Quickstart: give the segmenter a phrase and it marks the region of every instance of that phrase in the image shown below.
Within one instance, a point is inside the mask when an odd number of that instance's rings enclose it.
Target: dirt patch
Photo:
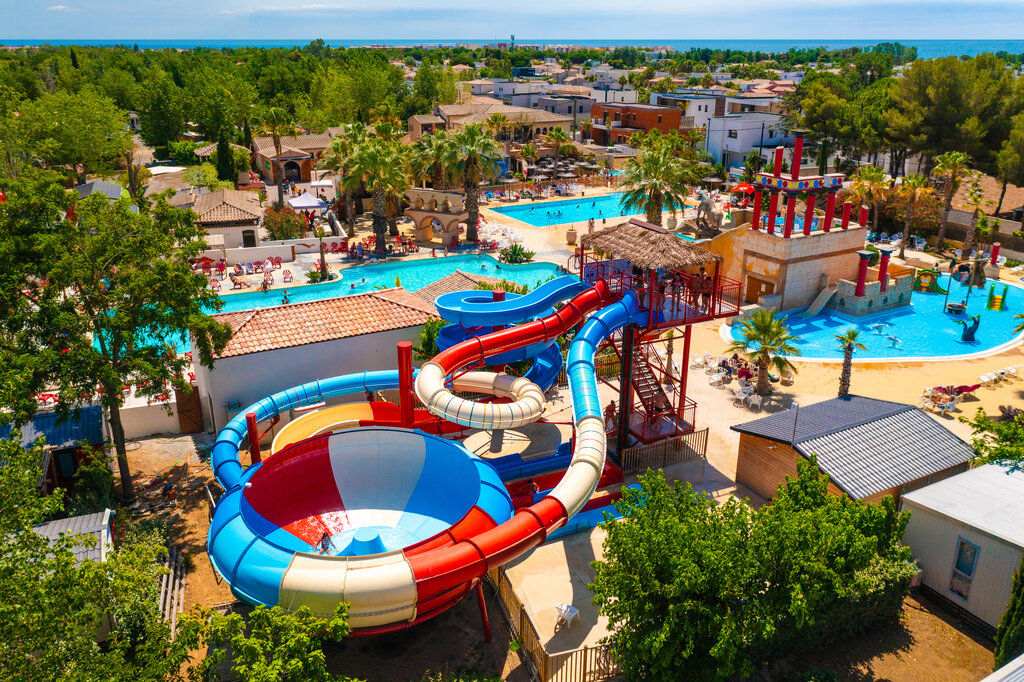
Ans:
[[[810,652],[793,665],[799,671],[831,670],[840,680],[862,682],[872,681],[917,682],[975,682],[993,671],[992,642],[975,634],[951,615],[916,591],[904,601],[902,623],[884,627],[836,646]]]

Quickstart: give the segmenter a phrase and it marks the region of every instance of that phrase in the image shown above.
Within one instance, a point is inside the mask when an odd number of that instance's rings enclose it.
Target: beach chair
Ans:
[[[557,618],[556,616],[556,628],[563,626],[570,628],[574,620],[578,621],[580,613],[578,609],[570,604],[560,603],[556,605]]]
[[[232,285],[232,289],[240,289],[244,288],[244,283],[240,280],[234,275],[230,275],[230,280]]]
[[[265,272],[264,273],[264,281],[267,282],[272,285],[275,282],[274,277],[272,272],[268,271],[267,271]]]
[[[699,356],[694,356],[690,366],[691,369],[704,369],[706,361],[705,357]]]
[[[282,268],[282,258],[280,257],[274,257],[270,260],[272,260],[273,266],[276,270]]]
[[[213,291],[217,291],[221,290],[220,281],[215,279],[211,279],[210,282],[210,286]]]
[[[745,405],[748,399],[751,397],[752,393],[749,392],[742,389],[734,389],[733,392],[734,397],[733,400],[733,404],[739,403],[741,405]]]
[[[232,274],[236,276],[240,276],[245,274],[244,269],[240,264],[235,264],[233,267]]]
[[[758,412],[762,410],[762,403],[763,397],[753,392],[748,399],[748,407],[752,410],[756,407]]]
[[[1008,260],[1006,256],[999,256],[996,261],[996,265],[999,267],[1003,267],[1007,261]]]
[[[246,262],[244,266],[244,274],[248,275],[255,274],[256,270],[254,264],[251,262]]]
[[[201,265],[201,270],[203,274],[208,276],[211,275],[211,263],[209,259],[203,258]]]
[[[264,270],[264,262],[262,261],[256,261],[254,265],[254,273],[262,273]]]
[[[335,242],[331,244],[331,253],[333,254],[337,254],[342,252],[341,244]]]
[[[791,386],[794,382],[794,374],[792,370],[787,370],[781,377],[780,384],[786,386]]]
[[[724,388],[724,380],[727,373],[720,371],[713,374],[709,376],[709,385],[713,387],[720,388]]]
[[[283,281],[286,283],[293,282],[293,273],[288,269],[283,270]]]

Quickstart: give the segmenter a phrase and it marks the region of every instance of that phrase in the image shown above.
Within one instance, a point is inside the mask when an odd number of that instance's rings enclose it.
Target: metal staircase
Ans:
[[[660,382],[652,370],[648,359],[638,346],[633,350],[632,375],[632,381],[634,389],[649,418],[672,412],[672,405],[665,392]]]

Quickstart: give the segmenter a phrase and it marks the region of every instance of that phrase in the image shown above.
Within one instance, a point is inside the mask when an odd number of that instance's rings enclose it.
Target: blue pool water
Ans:
[[[853,317],[828,308],[813,318],[801,318],[791,310],[787,320],[792,333],[800,337],[795,344],[800,350],[802,357],[815,358],[842,359],[843,353],[833,336],[852,327],[861,331],[859,339],[868,349],[855,351],[854,359],[937,358],[967,355],[986,351],[1016,339],[1014,328],[1023,321],[1014,317],[1024,312],[1024,289],[1010,286],[1007,295],[1006,305],[1003,311],[988,310],[986,306],[990,283],[983,289],[971,289],[967,315],[981,315],[981,323],[973,343],[961,342],[962,326],[954,321],[966,316],[952,316],[942,311],[945,295],[916,292],[912,294],[912,305],[872,315]],[[963,302],[969,288],[954,281],[948,297],[949,302]],[[893,347],[888,335],[901,339],[898,347]],[[738,324],[731,327],[732,338],[738,338]],[[871,326],[882,323],[890,325],[879,330],[880,334]],[[944,289],[950,282],[947,275],[939,282]],[[1003,283],[996,283],[996,292],[1002,292]]]
[[[539,203],[529,202],[494,208],[495,212],[505,215],[533,226],[542,227],[567,223],[586,221],[593,217],[600,227],[602,219],[620,218],[625,210],[621,202],[623,192],[591,197]]]
[[[394,287],[398,277],[402,287],[409,291],[416,291],[458,270],[470,273],[498,277],[534,288],[540,283],[558,274],[558,265],[541,262],[516,265],[500,264],[491,256],[466,255],[441,258],[357,266],[340,269],[341,279],[322,284],[288,287],[289,304],[369,292],[377,289]],[[222,293],[223,308],[219,312],[232,312],[282,305],[282,290],[274,289],[267,292],[249,291],[242,293]],[[167,342],[176,346],[180,353],[188,352],[190,345],[188,340],[168,338]],[[280,281],[280,269],[274,275]]]

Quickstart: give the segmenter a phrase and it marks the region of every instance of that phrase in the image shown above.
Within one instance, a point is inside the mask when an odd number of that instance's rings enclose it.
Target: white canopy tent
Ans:
[[[304,210],[325,208],[328,204],[314,195],[307,191],[298,197],[288,199],[287,203],[292,209],[299,210]]]

